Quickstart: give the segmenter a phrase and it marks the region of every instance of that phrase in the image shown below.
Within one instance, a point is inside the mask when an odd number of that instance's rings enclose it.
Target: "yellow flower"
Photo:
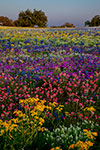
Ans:
[[[44,127],[38,127],[38,131],[43,131],[41,132],[46,131],[46,128]]]
[[[11,119],[15,124],[19,122],[18,119],[18,118],[14,119]]]
[[[93,78],[93,76],[90,76],[90,78]]]
[[[58,104],[55,102],[51,103],[50,101],[49,105],[52,107],[54,107]]]
[[[62,108],[57,107],[56,109],[59,111],[62,111],[64,109]]]
[[[79,150],[88,150],[89,147],[94,145],[93,144],[91,141],[82,142],[84,141],[79,141],[75,144],[71,144],[68,149],[74,149],[76,146],[78,149]]]
[[[20,99],[19,101],[19,105],[20,104],[24,103],[24,100]]]
[[[10,126],[12,122],[12,121],[10,119],[8,122]]]
[[[59,150],[59,147],[56,147],[57,150]]]
[[[49,149],[52,150],[63,150],[59,148],[61,147],[56,147],[54,148]]]
[[[87,129],[83,129],[83,132],[88,132],[88,130]]]
[[[35,102],[34,110],[38,111],[42,111],[40,112],[44,111],[45,107],[44,102],[40,101],[41,102],[36,103],[38,102]]]
[[[37,111],[36,113],[33,109],[31,112],[31,116],[36,116],[37,115]]]
[[[70,53],[72,50],[72,48],[70,48]],[[72,40],[73,40],[73,39],[72,38]]]
[[[69,116],[69,112],[65,112],[66,115]]]
[[[56,108],[58,111],[62,111],[64,106],[65,105],[60,105]]]
[[[48,110],[52,110],[52,107],[51,107],[47,105],[47,106],[44,107]]]
[[[35,116],[36,121],[38,119],[40,118],[37,116]]]
[[[3,122],[0,118],[0,124],[4,123]]]
[[[1,130],[0,133],[1,131],[0,135],[1,137],[4,133],[4,130],[2,128]]]
[[[75,145],[75,147],[78,147],[79,149],[80,150],[87,150],[87,144],[82,141],[78,141]]]
[[[84,143],[82,141],[78,141],[75,145],[75,147],[79,147]]]
[[[94,107],[93,109],[92,105],[89,109],[91,112],[94,111],[96,111]]]
[[[72,149],[76,146],[73,144],[72,144],[68,147],[68,149]]]
[[[14,45],[15,44],[11,44],[12,48]]]
[[[11,140],[13,137],[9,132],[9,139]]]
[[[64,107],[64,105],[59,105],[59,107]]]
[[[30,43],[27,43],[27,45],[30,45]]]
[[[13,130],[17,131],[18,125],[16,124],[12,124],[10,127],[10,132]]]
[[[42,126],[45,121],[42,117],[40,117],[39,122],[40,125]]]
[[[86,110],[92,112],[96,111],[94,107],[93,109],[92,105],[91,107],[87,107],[83,110],[86,111]]]
[[[89,139],[93,139],[94,137],[91,132],[86,129],[82,130],[86,133],[84,133]]]
[[[7,122],[3,122],[2,125],[5,127],[6,133],[9,129],[9,124]]]
[[[97,132],[93,132],[91,133],[95,136],[97,136]]]
[[[85,143],[89,146],[93,146],[93,143],[90,141],[86,141]]]

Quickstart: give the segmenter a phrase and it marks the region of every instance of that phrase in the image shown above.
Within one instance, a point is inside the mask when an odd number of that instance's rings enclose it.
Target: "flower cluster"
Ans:
[[[97,132],[91,132],[86,129],[83,129],[84,133],[88,138],[89,139],[94,139],[95,137],[96,135],[97,137]]]
[[[100,29],[69,30],[47,29],[39,30],[29,30],[25,28],[14,28],[0,27],[0,149],[34,149],[42,150],[40,149],[63,149],[67,150],[68,148],[83,149],[87,149],[95,143],[98,146],[100,119],[100,86],[99,82],[100,72]]]
[[[49,150],[63,150],[59,147],[54,147],[56,148],[52,148]]]
[[[44,101],[38,99],[32,98],[31,98],[24,100],[20,100],[19,103],[21,104],[22,110],[16,110],[15,109],[14,114],[16,118],[11,119],[8,121],[4,121],[0,120],[0,136],[4,137],[8,140],[6,142],[5,140],[4,147],[8,148],[5,146],[8,145],[9,145],[9,139],[12,143],[13,146],[13,141],[15,145],[16,144],[16,140],[18,137],[22,140],[18,142],[22,142],[24,140],[22,147],[26,147],[24,146],[30,143],[30,142],[33,138],[35,136],[41,131],[44,132],[46,129],[43,125],[45,121],[44,118],[44,114],[43,112],[45,108]]]
[[[90,146],[93,146],[93,143],[90,141],[82,142],[84,141],[79,141],[75,144],[71,144],[68,149],[74,149],[76,146],[78,149],[79,150],[88,150]]]

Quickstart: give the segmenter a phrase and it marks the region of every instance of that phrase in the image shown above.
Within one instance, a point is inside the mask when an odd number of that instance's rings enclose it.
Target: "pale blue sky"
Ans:
[[[61,25],[65,23],[65,22],[69,22],[74,24],[76,26],[84,26],[84,22],[87,20],[91,20],[93,16],[100,14],[100,0],[0,0],[0,16],[5,16],[9,17],[9,18],[14,20],[18,18],[18,15],[20,11],[24,11],[27,9],[31,9],[29,10],[33,11],[33,9],[41,10],[45,12],[45,13],[48,18],[48,26],[57,25]]]

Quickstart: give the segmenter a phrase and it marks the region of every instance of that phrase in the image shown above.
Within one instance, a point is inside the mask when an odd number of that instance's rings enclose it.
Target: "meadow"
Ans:
[[[0,150],[71,150],[100,150],[100,28],[79,30],[53,29],[38,29],[16,28],[12,28],[0,27]]]

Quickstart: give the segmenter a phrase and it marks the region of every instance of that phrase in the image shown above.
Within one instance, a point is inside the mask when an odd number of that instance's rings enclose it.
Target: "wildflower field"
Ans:
[[[15,28],[6,28],[0,27],[0,150],[100,150],[100,28],[96,29],[73,30],[59,29],[37,29]]]

